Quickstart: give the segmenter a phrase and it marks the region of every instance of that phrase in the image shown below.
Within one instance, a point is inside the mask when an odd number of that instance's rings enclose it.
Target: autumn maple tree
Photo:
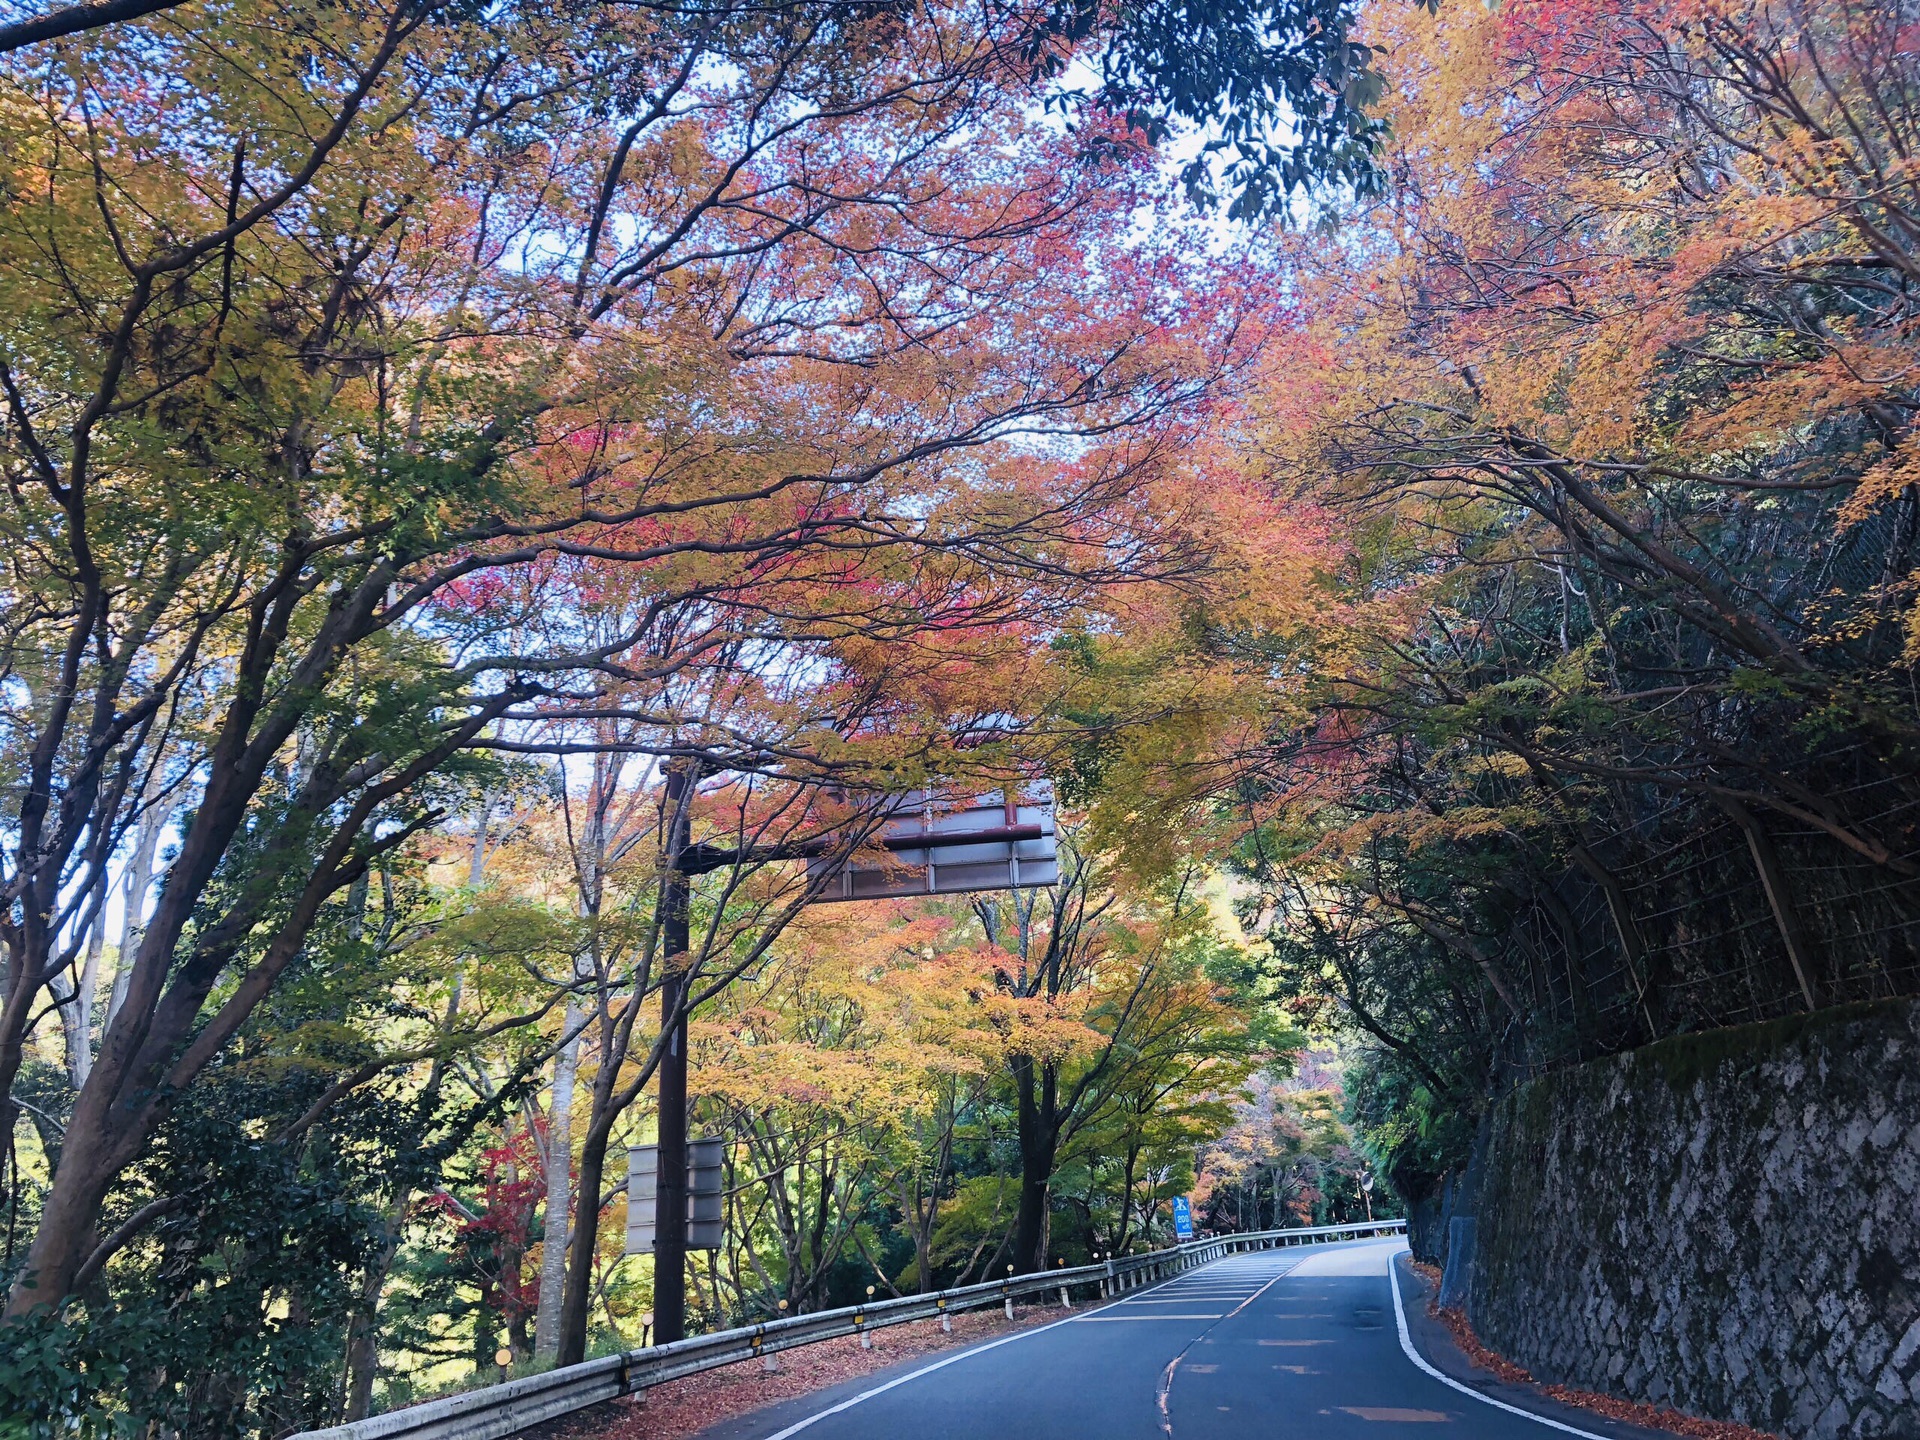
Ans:
[[[425,1126],[460,1085],[463,1119],[434,1142],[442,1159],[513,1112],[575,1046],[590,1095],[578,1183],[587,1186],[658,1045],[637,1019],[663,972],[656,914],[661,837],[632,807],[573,830],[572,932],[522,894],[481,907],[513,941],[494,962],[425,859],[452,831],[485,853],[500,800],[562,756],[670,757],[740,795],[702,844],[804,834],[852,853],[859,801],[945,772],[1015,774],[1015,750],[1064,689],[1050,650],[1061,627],[1124,587],[1186,585],[1212,562],[1182,526],[1181,457],[1258,338],[1240,310],[1191,303],[1212,272],[1172,221],[1152,150],[1174,119],[1212,114],[1230,78],[1300,112],[1302,147],[1249,150],[1218,183],[1282,197],[1314,167],[1363,171],[1370,142],[1342,6],[1210,11],[1235,56],[1201,70],[1100,8],[851,5],[311,8],[269,4],[52,7],[0,27],[2,462],[6,469],[4,1003],[0,1005],[0,1114],[47,1127],[28,1167],[11,1163],[7,1324],[108,1336],[118,1262],[163,1234],[185,1247],[195,1191],[152,1195],[139,1174],[234,1065],[282,1065],[263,1123],[290,1167],[315,1163],[336,1121],[392,1101]],[[705,1004],[807,898],[756,862],[733,866],[712,913],[765,919],[742,959],[718,928],[675,976],[713,962]],[[347,1408],[365,1405],[373,1310],[431,1166],[385,1185],[377,1262],[364,1271]],[[581,1353],[599,1205],[580,1207],[560,1350]],[[370,977],[466,927],[433,972],[381,992]],[[631,867],[619,923],[595,910],[615,839]],[[1076,55],[1106,66],[1104,85],[1083,95],[1058,83]],[[68,1051],[56,1074],[39,1057],[50,1023]],[[503,1045],[493,1072],[462,1057]]]
[[[1343,1013],[1371,1048],[1367,1109],[1409,1195],[1423,1195],[1463,1159],[1475,1119],[1499,1079],[1693,1030],[1910,990],[1915,960],[1914,706],[1915,494],[1912,471],[1915,81],[1911,6],[1800,0],[1751,5],[1534,4],[1375,10],[1367,24],[1385,56],[1388,191],[1336,238],[1289,241],[1298,328],[1246,429],[1275,505],[1340,516],[1340,543],[1323,553],[1327,625],[1243,634],[1235,644],[1268,654],[1289,721],[1243,758],[1232,800],[1247,821],[1237,860],[1263,892],[1247,909],[1271,934],[1282,984],[1315,1013]]]
[[[1109,566],[1102,519],[1140,454],[1075,467],[1064,488],[1031,475],[957,487],[954,459],[978,460],[1013,434],[1141,427],[1142,439],[1199,377],[1152,319],[1078,294],[1054,247],[1122,209],[1099,166],[1059,186],[1063,157],[1034,135],[1025,160],[941,143],[991,124],[1019,151],[1026,125],[991,86],[1004,37],[986,33],[955,56],[940,24],[894,33],[878,20],[865,42],[824,12],[814,25],[740,39],[725,77],[696,76],[702,37],[661,50],[656,17],[611,19],[588,46],[566,25],[433,24],[409,10],[330,30],[326,63],[280,78],[270,16],[230,32],[163,26],[174,84],[151,85],[153,58],[103,38],[85,57],[81,109],[59,99],[62,68],[8,100],[16,175],[6,218],[15,458],[10,670],[21,784],[8,874],[11,966],[1,1055],[16,1070],[37,998],[101,920],[104,878],[122,842],[152,806],[178,815],[178,850],[125,960],[125,997],[81,1091],[12,1304],[19,1313],[64,1292],[95,1241],[104,1190],[291,963],[317,917],[379,858],[432,824],[473,766],[458,758],[559,706],[656,704],[658,684],[716,650],[869,635],[936,620],[944,601],[979,610],[968,575],[1066,576]],[[558,605],[623,604],[630,624],[616,633],[562,620]],[[623,129],[596,119],[614,92],[646,97]],[[999,342],[1016,317],[1066,345]],[[926,556],[923,593],[899,576],[907,552]],[[804,97],[835,85],[857,98],[821,110]]]
[[[691,1024],[695,1122],[724,1141],[730,1224],[692,1281],[712,1326],[1083,1256],[1165,1234],[1164,1201],[1192,1180],[1221,1224],[1371,1212],[1349,1139],[1416,1205],[1444,1182],[1501,1080],[1700,1029],[1911,991],[1920,972],[1914,292],[1920,273],[1914,4],[1834,0],[1422,4],[1263,0],[1089,4],[453,5],[127,4],[14,6],[0,22],[0,587],[0,1111],[9,1126],[0,1394],[65,1430],[283,1434],[481,1378],[496,1345],[534,1366],[637,1340],[653,1262],[620,1253],[620,1149],[653,1133],[652,1085],[679,1025]],[[921,788],[974,796],[1047,781],[1061,798],[1065,875],[1055,888],[853,909],[823,903],[836,867],[869,860],[890,797]]]

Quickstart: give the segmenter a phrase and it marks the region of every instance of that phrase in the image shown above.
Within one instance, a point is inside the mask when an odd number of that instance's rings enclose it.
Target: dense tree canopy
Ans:
[[[1524,1076],[1679,1033],[1915,990],[1920,974],[1915,284],[1920,283],[1920,83],[1908,0],[1082,3],[472,5],[141,2],[0,7],[0,944],[0,1115],[6,1119],[0,1434],[275,1436],[456,1387],[638,1341],[654,1294],[651,1257],[624,1255],[623,1149],[656,1137],[655,1078],[677,1023],[690,1023],[692,1121],[726,1156],[725,1240],[689,1270],[695,1323],[711,1327],[1163,1242],[1176,1194],[1216,1229],[1345,1220],[1424,1203],[1462,1164],[1491,1097]],[[1046,889],[829,905],[840,866],[869,860],[891,796],[926,786],[958,799],[1044,781],[1060,796],[1062,879]],[[680,943],[672,860],[697,855]]]
[[[0,646],[6,786],[0,1073],[8,1131],[8,1393],[52,1424],[266,1433],[374,1404],[389,1298],[432,1356],[464,1317],[477,1356],[495,1316],[541,1357],[580,1355],[603,1285],[599,1190],[677,1015],[729,1013],[731,984],[768,985],[787,929],[870,830],[879,800],[913,784],[1002,785],[1050,768],[1075,675],[1054,649],[1063,628],[1118,623],[1126,605],[1177,605],[1213,565],[1179,459],[1257,348],[1259,288],[1229,309],[1198,303],[1220,280],[1164,195],[1152,152],[1165,124],[1237,74],[1276,95],[1350,62],[1341,36],[1296,27],[1202,77],[1168,78],[1099,16],[1014,6],[312,7],[270,4],[55,8],[6,30],[0,109],[6,599]],[[661,922],[663,838],[690,820],[695,843],[734,857],[702,881],[688,950],[669,955]],[[1124,106],[1053,83],[1076,56],[1110,55],[1137,87]],[[465,1256],[412,1283],[429,1220]],[[829,861],[805,874],[759,856],[810,845]],[[795,988],[791,1024],[824,992]]]
[[[1800,0],[1738,5],[1585,6],[1543,3],[1376,12],[1374,36],[1388,56],[1389,197],[1331,240],[1294,246],[1302,304],[1297,345],[1276,364],[1248,433],[1276,496],[1341,515],[1336,622],[1304,642],[1226,635],[1221,646],[1317,674],[1300,724],[1244,771],[1240,798],[1257,828],[1238,848],[1290,992],[1348,1015],[1377,1046],[1367,1092],[1380,1144],[1416,1192],[1460,1162],[1488,1092],[1517,1075],[1677,1033],[1913,991],[1920,974],[1920,835],[1915,831],[1916,507],[1909,449],[1915,402],[1915,67],[1911,7]]]

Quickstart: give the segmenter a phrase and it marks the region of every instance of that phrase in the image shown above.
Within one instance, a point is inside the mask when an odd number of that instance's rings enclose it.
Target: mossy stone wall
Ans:
[[[1483,1338],[1540,1378],[1754,1426],[1789,1437],[1920,1437],[1920,1001],[1902,999],[1672,1040],[1531,1082],[1497,1105],[1481,1189],[1469,1311]]]

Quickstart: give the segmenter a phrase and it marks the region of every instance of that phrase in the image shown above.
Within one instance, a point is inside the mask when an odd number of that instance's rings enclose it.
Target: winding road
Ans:
[[[1418,1283],[1404,1267],[1404,1241],[1394,1240],[1233,1256],[1111,1303],[938,1358],[925,1358],[839,1388],[711,1427],[701,1440],[1057,1440],[1385,1440],[1452,1435],[1487,1440],[1545,1440],[1570,1434],[1618,1440],[1655,1434],[1574,1411],[1468,1370],[1405,1292]]]

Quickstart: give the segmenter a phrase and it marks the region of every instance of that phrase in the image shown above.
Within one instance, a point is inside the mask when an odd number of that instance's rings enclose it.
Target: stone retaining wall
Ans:
[[[1471,1320],[1487,1343],[1541,1378],[1752,1426],[1788,1437],[1920,1437],[1920,1003],[1906,999],[1678,1039],[1535,1081],[1508,1096],[1493,1113],[1467,1294]]]

